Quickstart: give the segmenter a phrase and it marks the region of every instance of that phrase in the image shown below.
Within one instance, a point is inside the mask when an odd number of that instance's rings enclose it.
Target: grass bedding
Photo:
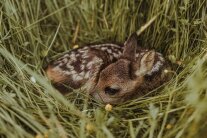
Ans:
[[[125,0],[121,1],[117,0],[47,0],[1,0],[0,3],[0,137],[16,138],[19,137],[25,138],[34,137],[38,138],[75,137],[147,137],[152,138],[156,137],[161,138],[206,137],[207,125],[207,52],[207,23],[207,1],[205,0],[153,0]],[[136,31],[139,33],[139,42],[142,47],[152,48],[164,54],[166,58],[179,65],[183,68],[181,72],[168,72],[175,74],[173,79],[162,87],[151,92],[151,94],[113,107],[106,110],[104,105],[94,101],[80,90],[71,93],[64,97],[58,93],[52,87],[49,81],[44,77],[42,68],[47,64],[48,58],[57,55],[70,49],[75,45],[82,45],[90,43],[95,43],[116,42],[121,43],[125,41],[128,35]]]

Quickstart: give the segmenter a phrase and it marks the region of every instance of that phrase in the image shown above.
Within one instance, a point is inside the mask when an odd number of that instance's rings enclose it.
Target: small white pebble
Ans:
[[[30,80],[34,83],[36,83],[36,79],[32,76],[31,75]]]
[[[166,68],[164,71],[164,73],[168,73],[169,72]]]
[[[113,108],[111,104],[107,104],[105,107],[105,110],[108,111],[112,111],[112,107]]]

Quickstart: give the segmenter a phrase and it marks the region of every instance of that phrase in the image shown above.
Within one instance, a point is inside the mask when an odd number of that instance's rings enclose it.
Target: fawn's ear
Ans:
[[[143,76],[150,72],[152,69],[154,64],[155,58],[155,51],[152,50],[147,52],[141,57],[141,60],[139,60],[139,63],[135,63],[136,65],[134,66],[138,65],[140,65],[134,69],[136,69],[135,71],[135,75],[138,76]]]
[[[137,42],[137,35],[138,34],[134,33],[131,35],[130,36],[124,44],[124,48],[122,57],[127,59],[131,61],[135,61],[136,57]]]

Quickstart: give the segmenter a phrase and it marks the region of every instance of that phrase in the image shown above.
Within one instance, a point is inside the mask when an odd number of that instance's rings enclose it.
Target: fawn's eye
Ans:
[[[106,87],[104,90],[106,94],[110,95],[114,95],[120,91],[120,89],[116,88]]]

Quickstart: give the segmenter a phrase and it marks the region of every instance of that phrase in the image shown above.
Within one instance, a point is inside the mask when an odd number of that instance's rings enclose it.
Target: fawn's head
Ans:
[[[149,73],[152,69],[154,64],[155,58],[155,52],[153,51],[148,51],[144,52],[144,54],[138,58],[136,58],[136,51],[138,47],[137,42],[137,38],[136,34],[132,34],[125,43],[123,53],[121,57],[116,62],[111,64],[101,71],[96,85],[92,91],[91,93],[95,98],[100,100],[104,102],[105,103],[109,103],[116,104],[125,101],[130,95],[134,94],[139,87],[144,83],[144,76]]]

